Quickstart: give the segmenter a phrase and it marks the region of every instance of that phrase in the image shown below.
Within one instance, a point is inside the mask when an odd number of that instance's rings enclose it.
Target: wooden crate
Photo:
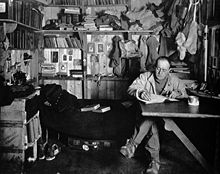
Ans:
[[[26,119],[25,104],[25,103],[28,98],[23,98],[21,99],[15,99],[12,103],[12,104],[7,106],[1,107],[0,118],[0,160],[7,161],[12,161],[19,165],[24,163],[26,158],[25,155],[25,151],[30,147],[32,147],[33,153],[32,160],[36,160],[37,156],[37,140],[40,138],[41,134],[41,128],[39,118],[39,112],[35,115],[29,120]],[[26,129],[28,128],[33,130],[32,136],[31,133]]]

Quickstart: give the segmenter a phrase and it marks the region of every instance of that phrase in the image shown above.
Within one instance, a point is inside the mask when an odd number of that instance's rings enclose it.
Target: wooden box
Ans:
[[[34,148],[33,149],[33,155],[32,160],[36,160],[37,156],[37,141],[41,135],[41,128],[39,118],[39,113],[38,113],[28,120],[27,119],[27,114],[25,110],[25,103],[28,98],[23,98],[21,99],[15,99],[12,103],[12,104],[7,106],[1,107],[0,118],[0,160],[7,161],[12,161],[17,163],[18,164],[22,164],[24,163],[26,158],[25,155],[25,151],[30,147]]]

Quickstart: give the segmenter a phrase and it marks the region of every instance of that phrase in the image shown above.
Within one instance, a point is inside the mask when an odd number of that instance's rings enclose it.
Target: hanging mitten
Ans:
[[[186,52],[186,48],[182,45],[184,44],[186,39],[185,35],[181,32],[179,32],[176,37],[177,49],[179,52],[179,56],[180,60],[183,60],[185,58]]]

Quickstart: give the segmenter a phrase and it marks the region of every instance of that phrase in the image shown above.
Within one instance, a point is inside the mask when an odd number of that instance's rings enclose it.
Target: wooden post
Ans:
[[[208,55],[208,25],[205,25],[204,34],[204,82],[208,81],[207,80],[207,65],[208,61],[207,63]]]

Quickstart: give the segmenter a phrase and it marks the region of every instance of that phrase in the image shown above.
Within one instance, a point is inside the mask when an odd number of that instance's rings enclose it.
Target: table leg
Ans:
[[[215,173],[213,171],[207,163],[205,159],[197,149],[186,136],[176,124],[172,119],[165,118],[163,119],[165,122],[165,129],[169,131],[173,131],[175,134],[181,141],[190,152],[195,158],[204,168],[205,169],[211,174]]]
[[[220,122],[218,119],[217,123],[216,132],[216,140],[215,151],[214,164],[215,174],[219,174],[220,170],[220,165],[219,167],[220,159],[220,151],[219,147],[220,143]]]

